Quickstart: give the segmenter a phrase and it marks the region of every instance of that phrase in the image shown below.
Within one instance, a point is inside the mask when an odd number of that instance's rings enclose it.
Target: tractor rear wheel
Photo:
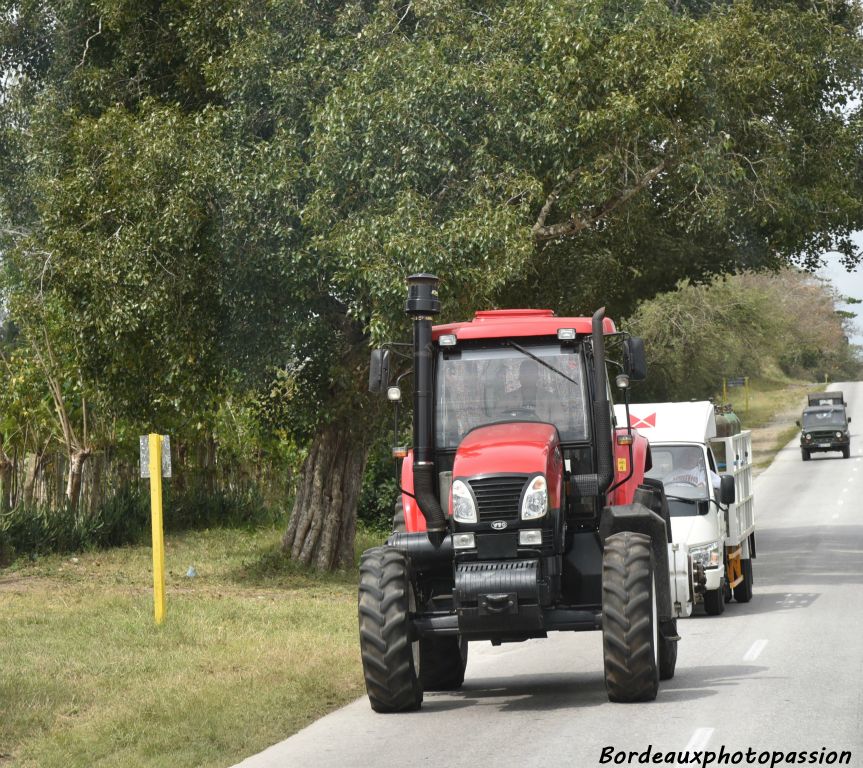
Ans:
[[[655,571],[650,536],[626,531],[607,537],[603,554],[602,601],[602,625],[605,679],[609,700],[616,702],[652,701],[658,693],[660,636],[655,587]]]
[[[425,691],[438,691],[455,690],[461,687],[464,679],[468,650],[468,641],[456,636],[422,638],[420,642],[420,665],[422,686]]]
[[[667,639],[660,630],[659,639],[659,674],[660,680],[664,680],[673,679],[676,666],[678,646],[678,640]],[[672,620],[669,625],[664,629],[677,635],[676,620]]]
[[[384,546],[367,550],[361,557],[358,607],[361,655],[366,688],[372,709],[378,712],[393,712],[417,710],[424,698],[419,673],[419,641],[414,636],[410,615],[416,605],[406,557],[396,550]]]
[[[704,593],[704,604],[705,610],[708,615],[719,615],[723,613],[725,609],[725,585],[723,581],[717,589],[713,590],[706,590]]]
[[[743,579],[733,590],[734,598],[737,603],[747,603],[751,600],[753,592],[752,584],[753,586],[752,562],[751,558],[741,559],[741,571]]]
[[[394,505],[394,514],[392,522],[392,528],[393,532],[398,533],[407,532],[404,510],[403,499],[400,493]]]

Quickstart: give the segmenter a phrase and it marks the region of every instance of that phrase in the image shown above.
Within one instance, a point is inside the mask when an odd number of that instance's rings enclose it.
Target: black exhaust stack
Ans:
[[[413,340],[414,374],[413,476],[415,497],[425,518],[429,534],[440,534],[446,530],[445,515],[435,492],[434,451],[432,432],[433,383],[432,344],[432,318],[440,313],[440,302],[438,296],[438,277],[422,272],[408,277],[408,296],[405,308],[406,313],[413,318],[414,324]]]
[[[606,308],[602,307],[593,314],[592,321],[592,341],[594,360],[594,421],[597,455],[597,484],[599,494],[605,494],[613,478],[611,427],[611,420],[606,368],[603,326]]]

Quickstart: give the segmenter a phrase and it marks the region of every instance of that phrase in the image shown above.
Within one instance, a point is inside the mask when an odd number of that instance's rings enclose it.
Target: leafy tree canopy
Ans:
[[[327,423],[371,413],[361,390],[367,344],[406,335],[403,277],[419,270],[440,274],[449,319],[494,305],[546,305],[563,312],[588,312],[605,303],[617,315],[685,278],[699,283],[728,272],[814,264],[826,249],[838,250],[850,266],[860,259],[849,235],[863,226],[861,178],[861,10],[854,2],[601,0],[412,0],[266,0],[4,0],[0,14],[0,219],[4,296],[25,339],[47,333],[65,359],[64,377],[99,395],[103,412],[139,421],[186,423],[232,391],[256,387],[261,418],[305,440]]]

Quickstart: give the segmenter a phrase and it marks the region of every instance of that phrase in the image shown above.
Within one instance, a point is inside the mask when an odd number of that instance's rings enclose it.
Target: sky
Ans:
[[[816,273],[820,276],[829,279],[841,295],[848,296],[863,300],[863,265],[859,265],[854,271],[848,272],[840,262],[837,254],[829,254],[824,257],[825,266]],[[846,306],[840,304],[837,308],[844,309],[857,313],[858,317],[856,321],[857,328],[855,333],[850,340],[852,344],[863,345],[863,305]],[[863,249],[863,232],[857,232],[854,239],[859,248]]]

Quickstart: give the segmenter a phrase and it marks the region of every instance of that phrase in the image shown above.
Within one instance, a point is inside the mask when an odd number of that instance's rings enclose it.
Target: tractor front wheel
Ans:
[[[414,592],[406,559],[400,552],[384,546],[367,550],[361,557],[358,607],[361,655],[367,693],[373,710],[384,713],[417,710],[424,696],[420,678],[419,640],[414,636],[410,615],[416,608]]]
[[[603,554],[602,599],[602,625],[605,679],[609,700],[615,702],[633,702],[654,700],[658,692],[660,662],[659,657],[660,639],[655,586],[655,571],[650,536],[626,531],[607,537]]]

